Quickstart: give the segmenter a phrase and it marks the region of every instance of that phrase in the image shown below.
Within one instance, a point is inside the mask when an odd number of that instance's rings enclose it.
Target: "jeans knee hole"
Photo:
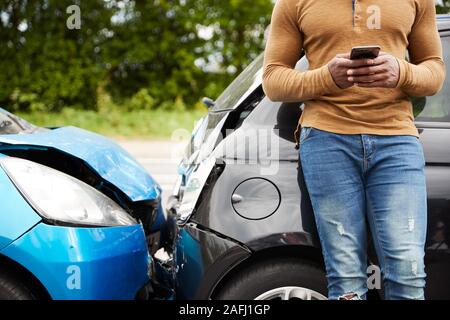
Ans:
[[[347,293],[343,295],[339,296],[338,300],[361,300],[359,296],[357,296],[359,295],[353,292],[350,293]]]

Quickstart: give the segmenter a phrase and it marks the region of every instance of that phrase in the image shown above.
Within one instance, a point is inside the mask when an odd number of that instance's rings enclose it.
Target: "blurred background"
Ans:
[[[71,124],[111,136],[128,137],[169,138],[173,130],[180,128],[191,129],[199,117],[206,112],[206,108],[199,102],[204,95],[215,99],[223,89],[263,48],[264,31],[269,22],[273,4],[271,0],[142,0],[138,1],[98,0],[81,1],[69,0],[0,0],[0,106],[38,125],[55,126]],[[66,24],[72,12],[67,14],[67,8],[72,5],[78,5],[80,9],[81,25],[79,29],[69,29]]]
[[[264,44],[264,32],[269,22],[274,0],[100,0],[0,0],[0,106],[38,125],[49,126],[74,125],[115,137],[167,139],[175,129],[182,128],[191,129],[198,118],[207,110],[199,101],[204,95],[216,99],[225,86],[262,51]],[[80,8],[81,26],[71,30],[66,24],[72,13],[66,11],[70,5],[76,5]],[[450,0],[437,0],[437,12],[449,12]]]

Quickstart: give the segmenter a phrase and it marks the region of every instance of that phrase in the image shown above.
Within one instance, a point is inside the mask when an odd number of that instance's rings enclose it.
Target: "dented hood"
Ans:
[[[79,128],[69,126],[53,129],[30,133],[0,135],[0,153],[2,148],[53,148],[70,155],[83,161],[96,172],[106,181],[114,185],[129,197],[132,202],[154,200],[160,198],[161,188],[145,169],[127,152],[117,144],[105,137]]]

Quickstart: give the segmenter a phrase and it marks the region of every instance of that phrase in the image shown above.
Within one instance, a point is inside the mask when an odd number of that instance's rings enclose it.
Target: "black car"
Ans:
[[[302,103],[282,103],[270,101],[264,94],[261,83],[263,58],[261,54],[225,91],[215,102],[207,100],[211,110],[195,128],[185,158],[179,168],[180,176],[167,210],[173,221],[172,234],[174,244],[167,260],[160,261],[161,271],[168,274],[168,285],[174,285],[178,299],[325,299],[327,295],[326,275],[310,202],[298,165],[298,151],[295,146],[294,132],[303,107]],[[413,99],[416,122],[424,148],[427,164],[426,170],[428,193],[428,236],[426,245],[427,299],[450,299],[450,148],[450,82],[447,78],[442,91],[435,97]],[[448,70],[450,63],[450,16],[438,16],[438,23]],[[308,64],[305,57],[295,66],[299,70],[307,70]],[[370,290],[369,298],[381,298],[381,290]],[[372,247],[369,251],[370,263],[376,264],[376,257]]]

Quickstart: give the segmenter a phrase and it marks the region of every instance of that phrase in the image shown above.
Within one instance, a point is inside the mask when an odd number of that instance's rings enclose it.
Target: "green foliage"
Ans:
[[[446,13],[450,13],[450,0],[441,0],[436,2],[439,3],[436,6],[437,13],[443,14]]]
[[[12,103],[11,108],[12,111],[24,110],[37,111],[44,111],[45,107],[43,103],[39,101],[38,96],[34,93],[21,93],[19,89],[15,89],[12,93],[10,97]]]
[[[94,110],[106,114],[112,109],[120,109],[124,111],[173,110],[179,111],[204,108],[197,102],[203,96],[217,97],[223,89],[263,48],[264,31],[269,22],[274,0],[88,0],[1,0],[0,6],[0,105],[14,111],[40,112],[59,111],[66,107],[79,110]],[[81,7],[81,30],[69,30],[65,25],[70,14],[66,13],[67,7],[74,4]],[[450,11],[450,0],[443,0],[437,4],[437,12],[442,13]]]
[[[211,0],[94,0],[90,1],[72,0],[5,0],[0,2],[0,104],[14,110],[29,111],[60,111],[67,106],[73,109],[104,110],[113,105],[128,110],[151,110],[160,108],[168,110],[184,110],[195,105],[202,96],[207,95],[215,98],[229,81],[263,49],[263,32],[268,23],[272,7],[272,0],[256,0],[252,1],[236,0],[227,1]],[[69,30],[65,25],[70,14],[66,13],[66,8],[74,3],[81,7],[81,30]]]
[[[20,1],[7,0],[0,3],[0,11],[2,15],[0,33],[2,48],[0,52],[0,103],[9,107],[15,99],[15,106],[23,110],[32,110],[37,104],[48,112],[58,110],[65,105],[79,106],[90,109],[95,108],[96,85],[103,77],[101,66],[97,63],[99,56],[96,49],[96,41],[100,41],[100,32],[109,22],[112,13],[103,10],[103,1],[82,2],[85,7],[83,18],[83,27],[79,30],[70,30],[66,28],[66,8],[70,5],[74,4],[74,0]]]
[[[155,100],[149,93],[148,89],[144,88],[142,89],[141,89],[132,97],[127,105],[127,109],[130,110],[150,110],[154,108],[155,106]]]
[[[170,138],[175,130],[185,129],[187,135],[191,132],[197,120],[205,114],[205,110],[193,110],[189,112],[181,112],[162,110],[162,109],[146,111],[147,110],[127,111],[112,109],[108,112],[98,112],[91,110],[79,110],[71,108],[63,108],[60,112],[56,113],[32,112],[20,112],[17,114],[32,123],[41,126],[61,126],[72,125],[105,135],[113,137],[136,138]]]

